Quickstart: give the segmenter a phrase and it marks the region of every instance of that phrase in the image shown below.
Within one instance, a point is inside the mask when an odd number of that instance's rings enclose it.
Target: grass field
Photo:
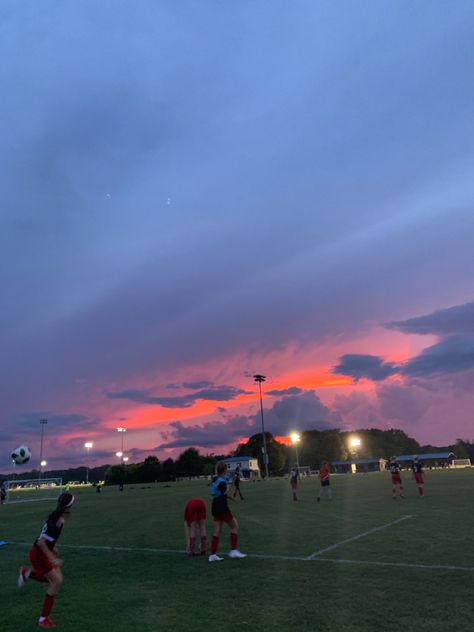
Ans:
[[[420,499],[408,474],[404,475],[407,499],[392,501],[389,474],[350,475],[332,476],[334,500],[316,503],[317,479],[302,480],[299,503],[292,502],[288,481],[280,480],[242,484],[245,501],[231,505],[240,525],[239,548],[250,555],[245,559],[208,564],[207,557],[185,557],[182,514],[186,500],[192,497],[210,498],[207,482],[185,482],[147,487],[136,485],[120,493],[117,488],[105,488],[100,496],[90,489],[78,490],[75,507],[58,544],[64,561],[65,583],[52,613],[60,631],[106,632],[141,629],[153,631],[262,631],[372,632],[396,628],[397,632],[469,632],[474,630],[473,594],[474,572],[473,524],[474,520],[474,470],[427,472],[426,496]],[[52,505],[48,501],[5,505],[0,508],[0,538],[9,542],[0,548],[0,632],[34,630],[46,587],[32,581],[19,591],[16,587],[17,572]],[[229,545],[228,531],[225,526],[219,552],[227,553]],[[208,518],[208,542],[213,526]]]

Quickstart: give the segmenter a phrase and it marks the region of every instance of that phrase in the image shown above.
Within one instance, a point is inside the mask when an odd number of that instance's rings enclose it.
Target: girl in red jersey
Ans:
[[[200,534],[200,554],[205,556],[206,550],[206,506],[203,500],[199,499],[191,499],[186,503],[184,514],[184,525],[186,545],[186,554],[191,556],[194,555],[196,536],[196,529],[198,529]]]
[[[316,501],[320,502],[324,490],[326,490],[327,496],[329,500],[332,500],[332,490],[330,486],[330,473],[328,461],[324,461],[319,471],[319,475],[320,481],[321,486],[319,494]]]
[[[55,510],[49,515],[38,537],[31,548],[29,554],[29,558],[32,564],[32,569],[22,565],[18,580],[18,586],[22,587],[29,579],[49,584],[44,600],[43,608],[38,623],[39,627],[52,628],[57,627],[49,617],[54,604],[55,598],[63,583],[63,577],[61,569],[63,562],[59,557],[59,552],[56,546],[66,519],[74,502],[74,496],[67,491],[59,496]]]

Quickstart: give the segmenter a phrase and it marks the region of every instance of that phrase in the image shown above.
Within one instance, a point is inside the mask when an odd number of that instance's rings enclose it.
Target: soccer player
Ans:
[[[400,466],[395,456],[390,458],[388,467],[391,473],[392,489],[392,496],[395,501],[397,498],[397,484],[399,487],[399,494],[400,498],[404,498],[404,490],[401,478],[400,471]]]
[[[319,471],[319,475],[320,481],[321,486],[319,494],[317,498],[317,502],[320,502],[323,494],[324,489],[326,489],[326,493],[329,500],[332,500],[332,490],[330,486],[330,473],[328,461],[324,461]]]
[[[233,479],[233,483],[234,489],[233,498],[235,499],[237,492],[239,495],[241,500],[244,500],[244,496],[243,498],[240,488],[240,483],[241,471],[240,464],[238,464],[235,471]]]
[[[38,623],[39,627],[46,628],[52,628],[56,627],[50,617],[56,596],[63,583],[63,577],[61,569],[63,562],[59,557],[59,553],[56,544],[61,534],[65,520],[68,516],[74,501],[74,496],[68,492],[64,492],[59,496],[55,510],[49,515],[38,537],[29,551],[29,558],[32,564],[32,569],[22,565],[18,579],[18,587],[20,588],[30,579],[48,584],[43,606]]]
[[[413,477],[417,485],[419,495],[422,496],[424,495],[424,474],[423,469],[418,457],[415,457],[412,466]]]
[[[2,504],[3,505],[6,499],[7,493],[6,485],[4,481],[3,481],[0,486],[0,504]]]
[[[293,500],[296,501],[298,500],[297,493],[297,489],[299,476],[298,469],[295,467],[291,469],[290,476],[290,484],[292,492]]]
[[[196,536],[196,529],[199,529],[200,537],[200,554],[205,556],[206,550],[206,506],[203,500],[195,498],[188,501],[185,507],[184,516],[184,524],[186,547],[186,554],[190,556],[194,555]]]
[[[231,530],[230,538],[231,546],[229,557],[237,559],[246,557],[246,554],[241,553],[237,548],[238,540],[238,525],[237,521],[229,509],[227,491],[228,482],[226,476],[227,466],[223,461],[216,463],[216,476],[211,485],[212,503],[212,511],[214,526],[210,555],[208,559],[211,562],[221,561],[224,559],[217,555],[220,535],[222,530],[222,526],[224,522],[230,526]]]

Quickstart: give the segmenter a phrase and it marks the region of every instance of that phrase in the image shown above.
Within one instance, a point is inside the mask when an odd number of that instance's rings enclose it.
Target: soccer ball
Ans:
[[[26,446],[22,445],[14,450],[11,454],[11,459],[15,464],[20,465],[27,463],[31,457],[31,453],[30,449]]]

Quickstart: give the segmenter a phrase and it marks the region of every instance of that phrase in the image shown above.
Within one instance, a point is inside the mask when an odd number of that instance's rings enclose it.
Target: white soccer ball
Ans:
[[[11,459],[15,464],[20,465],[27,463],[31,457],[31,453],[30,449],[26,446],[22,445],[14,450],[11,454]]]

